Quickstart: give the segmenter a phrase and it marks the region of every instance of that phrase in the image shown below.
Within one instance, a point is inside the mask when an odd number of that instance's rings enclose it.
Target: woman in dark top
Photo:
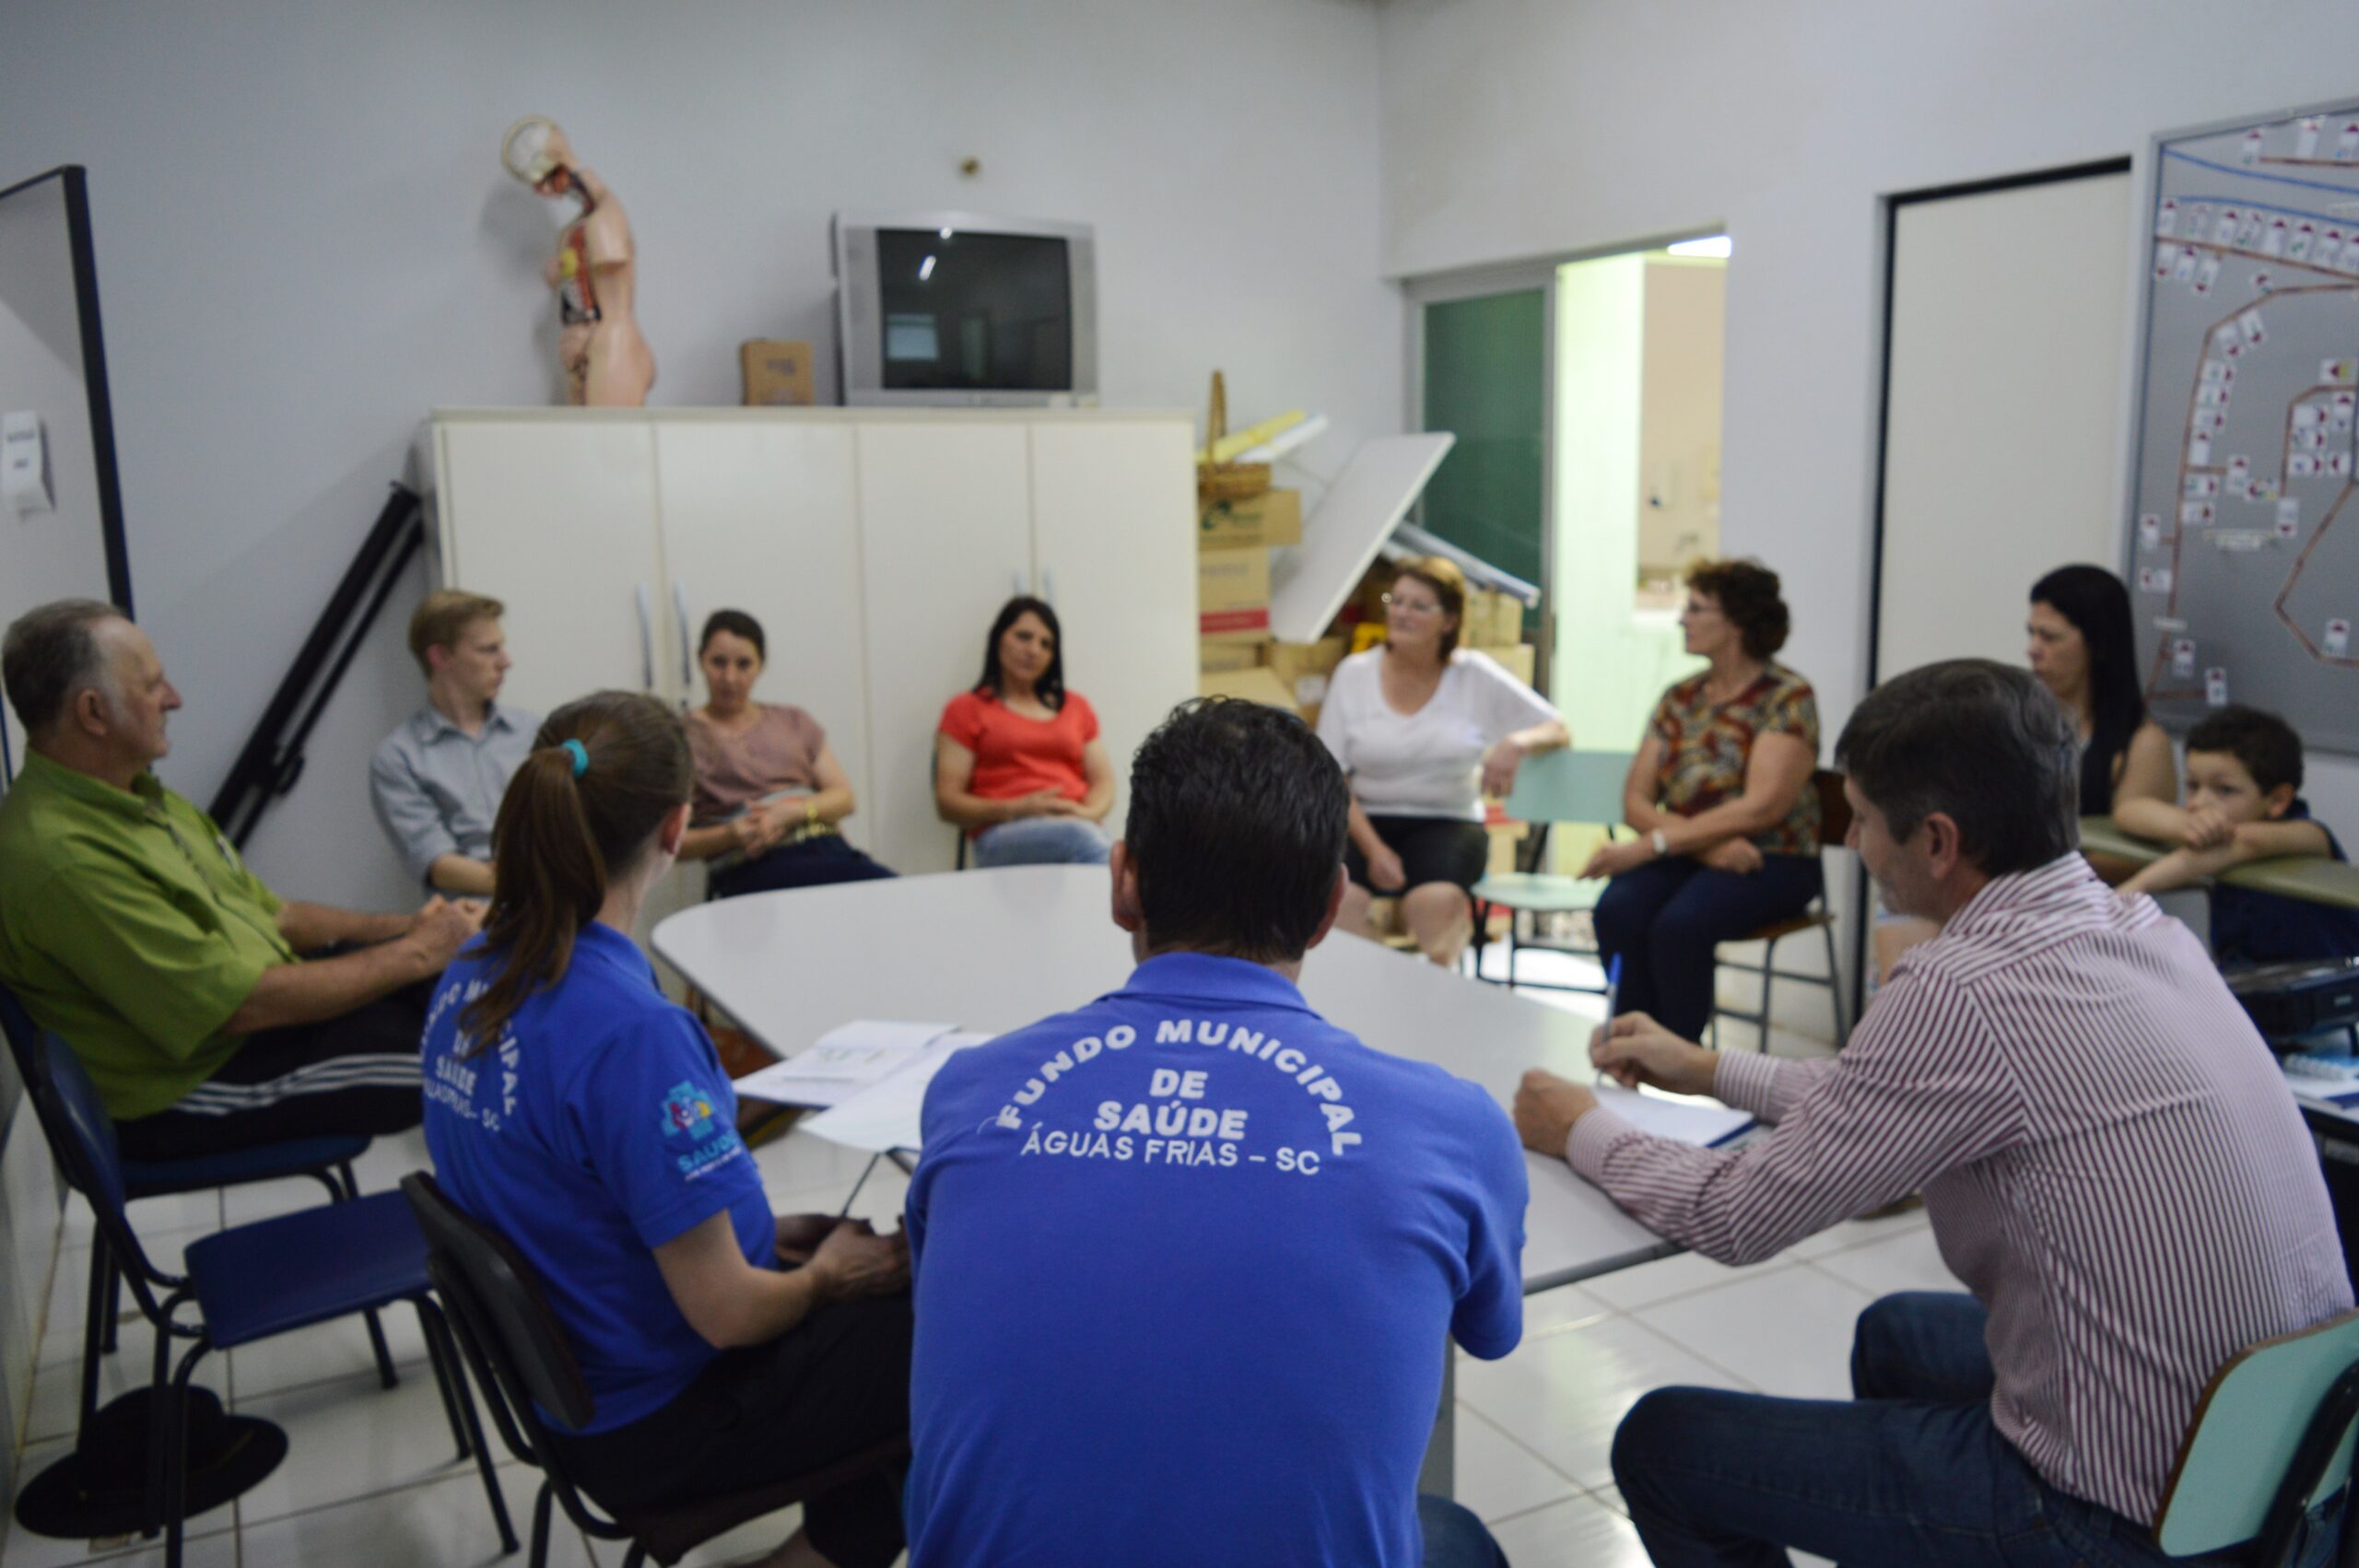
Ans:
[[[2147,715],[2137,671],[2130,598],[2121,579],[2097,566],[2071,565],[2053,570],[2033,586],[2026,626],[2030,669],[2075,718],[2083,745],[2080,809],[2083,816],[2110,816],[2120,802],[2135,798],[2174,802],[2179,790],[2169,737]]]

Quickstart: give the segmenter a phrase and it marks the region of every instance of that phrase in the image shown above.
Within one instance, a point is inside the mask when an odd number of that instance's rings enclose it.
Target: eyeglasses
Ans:
[[[1418,614],[1441,614],[1441,607],[1438,603],[1416,601],[1399,597],[1389,591],[1380,596],[1382,604],[1389,608],[1398,608]]]

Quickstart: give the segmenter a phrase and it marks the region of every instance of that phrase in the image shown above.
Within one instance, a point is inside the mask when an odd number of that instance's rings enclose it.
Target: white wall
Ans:
[[[2115,561],[2120,536],[2116,509],[2124,328],[2135,280],[2118,263],[2120,236],[2138,205],[2128,175],[2117,173],[1911,204],[1900,209],[1894,238],[1889,405],[1876,670],[1892,673],[1959,655],[2023,661],[2025,587],[2064,561]],[[2015,474],[2005,507],[1992,506],[1991,453],[2008,453]],[[2026,232],[2045,237],[2037,248],[2013,243]]]
[[[72,159],[88,165],[135,599],[185,696],[167,778],[206,800],[366,529],[428,406],[551,402],[552,305],[537,275],[558,215],[500,171],[498,137],[518,114],[551,113],[628,208],[642,256],[641,314],[660,366],[655,404],[737,403],[736,344],[751,336],[812,338],[833,387],[827,221],[835,207],[956,207],[1092,221],[1098,228],[1101,384],[1108,405],[1197,406],[1215,364],[1243,420],[1297,404],[1329,412],[1337,429],[1306,455],[1332,474],[1360,437],[1400,428],[1401,310],[1379,276],[1376,14],[1367,0],[1003,0],[718,1],[659,9],[609,0],[315,6],[276,0],[97,0],[13,9],[0,64],[0,180]],[[416,699],[393,627],[381,629],[313,743],[310,775],[255,838],[253,863],[290,893],[380,905],[409,897],[362,799],[366,750]]]
[[[1797,620],[1788,658],[1816,683],[1831,734],[1858,696],[1864,663],[1882,283],[1880,194],[2130,153],[2143,161],[2150,135],[2191,123],[2352,96],[2355,9],[2349,0],[1985,0],[1967,6],[1806,0],[1777,6],[1678,0],[1636,5],[1533,5],[1525,0],[1388,0],[1381,18],[1386,268],[1399,276],[1725,228],[1736,243],[1730,271],[1722,538],[1728,552],[1758,554],[1785,575]],[[2359,763],[2320,758],[2308,794],[2327,816],[2359,830]],[[1991,472],[1991,503],[2006,504],[2002,462]],[[2125,232],[2121,266],[2141,265],[2143,254]]]
[[[0,410],[37,412],[42,421],[53,509],[18,515],[13,507],[0,502],[0,626],[38,604],[70,596],[105,600],[109,595],[104,532],[83,357],[65,180],[51,177],[0,201]],[[24,736],[12,710],[0,714],[6,767],[0,767],[0,794],[24,759]]]

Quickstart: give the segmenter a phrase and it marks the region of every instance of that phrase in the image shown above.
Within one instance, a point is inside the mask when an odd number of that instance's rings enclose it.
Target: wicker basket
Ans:
[[[1250,499],[1267,493],[1272,487],[1272,467],[1266,463],[1242,463],[1204,461],[1198,463],[1197,485],[1200,504]],[[1208,455],[1226,434],[1225,381],[1222,372],[1215,370],[1211,377],[1210,405],[1204,450]]]

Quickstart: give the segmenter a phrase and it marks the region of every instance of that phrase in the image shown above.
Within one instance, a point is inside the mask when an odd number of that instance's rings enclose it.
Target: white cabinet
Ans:
[[[870,740],[861,657],[861,540],[855,497],[854,431],[842,424],[662,423],[654,431],[669,660],[667,693],[697,706],[706,696],[696,661],[696,640],[712,611],[733,607],[753,615],[764,627],[767,653],[758,698],[802,707],[817,718],[863,802],[843,831],[863,848],[872,846],[874,821],[862,783],[869,772]]]
[[[859,476],[864,566],[865,649],[873,720],[873,802],[884,862],[903,872],[951,870],[955,862],[956,830],[940,821],[933,806],[933,738],[944,704],[978,679],[991,619],[1011,595],[1030,591],[1032,528],[1027,429],[1015,423],[976,423],[945,419],[863,426],[859,433]]]
[[[437,427],[442,579],[504,601],[504,627],[514,664],[502,689],[505,698],[542,716],[564,702],[597,689],[654,689],[662,562],[657,532],[653,434],[644,424],[547,422],[526,424],[461,423]]]
[[[1185,421],[1143,421],[1077,426],[1035,425],[1030,431],[1036,591],[1056,609],[1063,634],[1066,681],[1092,702],[1121,787],[1109,827],[1120,835],[1131,757],[1150,731],[1198,688],[1194,483],[1191,428]]]
[[[685,707],[703,700],[693,640],[713,609],[743,608],[764,625],[769,652],[760,696],[805,708],[825,726],[862,802],[846,832],[885,863],[907,873],[950,869],[957,837],[932,809],[933,733],[944,703],[977,680],[991,619],[1011,593],[1034,592],[1054,603],[1063,624],[1067,683],[1096,708],[1117,773],[1125,777],[1136,743],[1196,685],[1191,428],[1186,415],[1083,411],[946,415],[817,410],[438,411],[430,440],[442,581],[501,598],[514,665],[507,695],[540,713],[600,686],[648,691]]]

